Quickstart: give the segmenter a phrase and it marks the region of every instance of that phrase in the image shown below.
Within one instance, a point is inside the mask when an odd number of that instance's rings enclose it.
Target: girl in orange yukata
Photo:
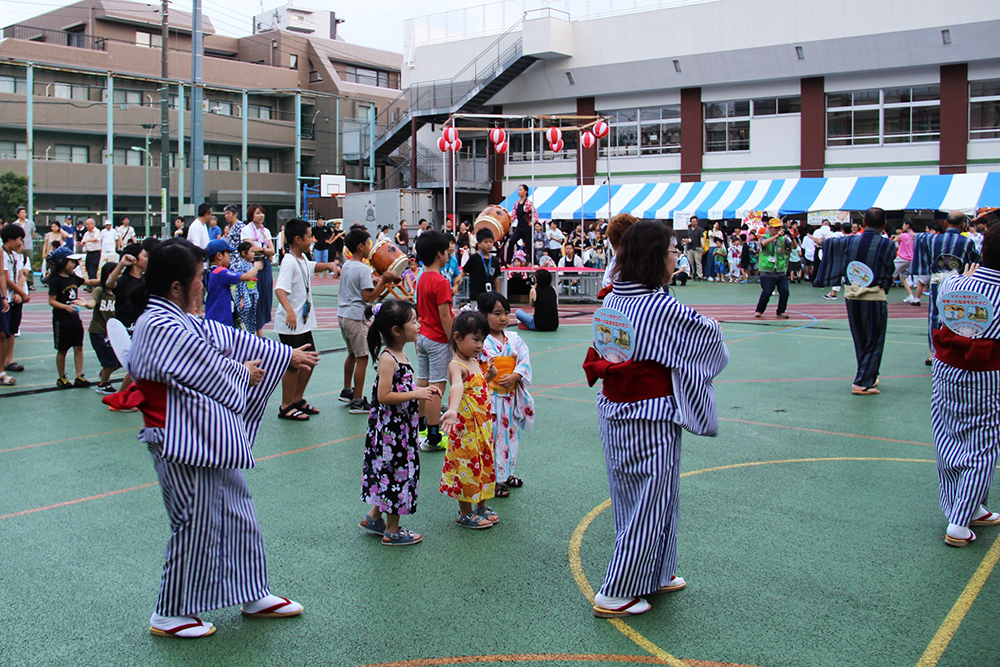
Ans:
[[[495,495],[495,473],[493,451],[493,417],[488,384],[498,373],[492,363],[481,365],[478,360],[489,330],[486,318],[478,312],[467,311],[459,314],[452,325],[451,340],[453,359],[449,365],[450,390],[448,408],[442,419],[442,426],[450,434],[440,486],[441,492],[459,501],[459,511],[456,521],[460,526],[472,529],[490,528],[499,521],[499,515],[485,503]]]

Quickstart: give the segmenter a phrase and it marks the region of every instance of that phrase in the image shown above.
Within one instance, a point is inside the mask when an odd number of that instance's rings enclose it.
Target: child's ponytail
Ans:
[[[366,319],[372,319],[372,323],[368,331],[367,342],[373,364],[377,362],[382,346],[391,344],[393,340],[392,330],[397,327],[402,330],[415,308],[411,302],[394,299],[387,299],[382,302],[367,306],[365,312]]]

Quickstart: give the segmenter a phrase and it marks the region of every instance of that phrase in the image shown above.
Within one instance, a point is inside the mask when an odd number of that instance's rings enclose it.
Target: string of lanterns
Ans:
[[[603,139],[609,134],[610,130],[608,123],[602,120],[596,123],[591,130],[584,131],[579,138],[583,148],[590,149],[596,144],[597,139]],[[442,134],[437,143],[439,149],[443,152],[458,152],[462,146],[462,142],[458,135],[458,130],[453,126],[444,127]],[[509,148],[509,143],[507,139],[507,134],[502,128],[493,128],[489,133],[489,138],[494,145],[495,153],[503,155]],[[548,141],[550,150],[554,152],[561,152],[565,146],[562,137],[562,129],[554,126],[547,129],[545,135]]]

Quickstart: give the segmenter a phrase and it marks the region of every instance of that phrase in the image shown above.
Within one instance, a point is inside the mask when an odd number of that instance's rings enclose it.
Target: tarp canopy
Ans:
[[[644,219],[669,219],[694,216],[712,220],[742,218],[748,211],[764,211],[778,215],[806,213],[810,211],[841,210],[862,211],[874,206],[887,210],[971,210],[979,207],[1000,206],[1000,172],[952,175],[846,177],[745,181],[718,181],[572,186],[543,186],[535,188],[529,195],[542,219],[586,219],[607,218],[622,211]],[[518,198],[515,191],[502,203],[510,211]]]

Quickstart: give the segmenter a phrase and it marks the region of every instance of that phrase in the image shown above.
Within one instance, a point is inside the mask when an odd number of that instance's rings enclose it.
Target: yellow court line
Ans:
[[[917,667],[935,667],[981,589],[1000,558],[1000,537],[998,537],[926,650]],[[579,522],[570,539],[568,554],[569,565],[575,581],[587,600],[593,605],[595,591],[584,574],[580,553],[583,537],[594,520],[612,504],[609,498],[593,509]],[[830,457],[826,458],[808,458],[747,462],[706,468],[680,474],[681,478],[712,472],[777,464],[816,462],[909,462],[936,463],[931,459],[921,459],[886,457]],[[649,640],[621,619],[611,619],[611,624],[629,639],[648,652],[675,667],[689,667],[686,663],[667,652]]]
[[[935,667],[957,631],[959,627],[1000,558],[1000,535],[995,540],[981,563],[918,662],[916,667]]]

